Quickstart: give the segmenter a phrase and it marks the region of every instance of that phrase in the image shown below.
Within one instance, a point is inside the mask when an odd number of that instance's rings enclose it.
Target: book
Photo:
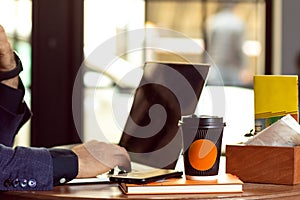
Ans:
[[[218,175],[215,179],[205,180],[190,180],[183,178],[171,178],[145,184],[133,184],[119,183],[119,186],[123,192],[123,193],[128,194],[167,194],[190,193],[226,193],[243,192],[243,182],[236,176],[228,173],[226,174]]]
[[[294,75],[254,75],[254,89],[255,123],[255,131],[258,132],[266,128],[284,116],[289,114],[298,121],[298,76]]]

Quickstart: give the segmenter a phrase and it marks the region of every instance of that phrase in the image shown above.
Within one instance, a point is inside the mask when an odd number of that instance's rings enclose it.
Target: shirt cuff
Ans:
[[[54,148],[53,149],[49,149],[49,151],[52,157],[53,163],[53,184],[56,185],[64,184],[64,183],[68,182],[76,177],[78,173],[78,158],[76,154],[72,151],[71,150]]]
[[[4,84],[0,83],[0,92],[1,96],[0,101],[0,106],[4,107],[5,108],[9,111],[13,113],[19,113],[20,111],[20,107],[22,104],[25,91],[24,87],[20,79],[19,81],[19,88],[17,89],[12,88]]]

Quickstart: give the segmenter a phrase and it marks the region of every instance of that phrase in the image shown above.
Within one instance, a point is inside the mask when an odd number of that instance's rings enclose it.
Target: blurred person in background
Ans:
[[[245,68],[245,61],[244,54],[242,51],[242,47],[244,40],[245,28],[244,23],[233,11],[235,3],[229,2],[225,2],[220,5],[219,10],[216,14],[209,18],[207,22],[208,24],[208,29],[207,33],[208,41],[207,48],[209,55],[214,63],[218,68],[223,79],[224,85],[240,86],[244,84],[243,79],[243,71]],[[207,83],[213,82],[217,75],[213,74]]]

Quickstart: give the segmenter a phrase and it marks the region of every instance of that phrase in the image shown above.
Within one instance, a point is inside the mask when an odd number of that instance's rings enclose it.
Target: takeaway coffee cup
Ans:
[[[222,117],[210,116],[201,116],[199,117],[194,115],[190,117],[183,118],[181,127],[183,136],[184,162],[184,166],[185,174],[187,179],[195,179],[202,178],[205,176],[213,176],[218,175],[222,141],[223,131],[225,124]]]

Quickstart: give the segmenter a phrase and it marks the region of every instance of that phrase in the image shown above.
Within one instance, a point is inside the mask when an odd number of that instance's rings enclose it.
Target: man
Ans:
[[[208,19],[208,46],[207,46],[209,55],[218,68],[222,76],[223,81],[224,85],[239,86],[245,85],[247,81],[244,76],[248,74],[245,65],[245,59],[244,55],[242,51],[242,45],[244,41],[245,29],[244,22],[235,14],[233,10],[236,3],[229,1],[230,2],[224,1],[225,2],[220,4],[220,11],[215,14]],[[212,83],[218,80],[211,80],[215,75],[214,73],[207,82]]]
[[[74,178],[92,177],[105,172],[117,166],[123,167],[126,171],[130,171],[130,159],[125,149],[119,146],[96,141],[92,141],[75,146],[72,150],[55,148],[51,149],[41,148],[20,147],[12,148],[15,136],[22,125],[31,117],[31,113],[23,99],[25,90],[23,85],[18,75],[22,69],[21,63],[17,55],[14,53],[2,26],[0,24],[0,120],[0,190],[51,190],[54,185],[62,184]]]

